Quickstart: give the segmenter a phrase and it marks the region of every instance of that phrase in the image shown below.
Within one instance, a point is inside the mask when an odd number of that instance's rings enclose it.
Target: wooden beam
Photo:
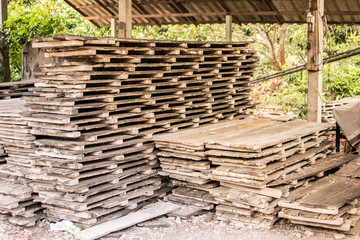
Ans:
[[[189,13],[182,4],[177,2],[173,0],[171,0],[169,1],[173,4],[171,5],[174,6],[175,10],[183,14],[186,14]],[[195,25],[197,24],[196,21],[197,20],[192,17],[194,16],[186,16],[189,20],[190,21]],[[186,15],[182,15],[184,16]]]
[[[109,7],[98,0],[94,0],[97,4],[99,6],[105,10],[108,14],[113,15],[114,13]]]
[[[117,33],[116,29],[117,31],[116,22],[116,18],[111,18],[111,35],[112,37],[116,37],[116,31]]]
[[[0,81],[6,81],[6,82],[10,81],[11,74],[10,70],[9,61],[9,47],[6,42],[0,41],[0,49],[1,47],[0,56],[0,66],[2,69],[4,73],[4,79],[1,79],[0,77]],[[8,1],[6,0],[0,0],[0,27],[7,21],[8,17],[8,12],[7,7]]]
[[[321,112],[322,84],[323,56],[323,27],[324,5],[324,0],[309,0],[309,5],[310,9],[307,14],[308,33],[307,46],[307,59],[308,81],[308,112],[307,117],[308,121],[317,122],[321,122]]]
[[[271,11],[274,11],[274,9],[272,5],[272,3],[267,0],[265,0],[266,5],[268,6]],[[280,20],[279,16],[276,15],[275,17],[278,23],[281,24],[282,21]]]
[[[271,12],[207,12],[209,13],[206,12],[202,13],[178,13],[158,14],[146,14],[132,15],[132,18],[158,18],[179,17],[184,17],[209,16],[213,16],[240,15],[238,16],[245,15],[274,15],[279,14],[281,13]],[[115,16],[111,16],[107,15],[109,16],[99,16],[83,17],[83,19],[88,20],[97,20],[110,19],[114,17]],[[305,13],[303,12],[294,12],[291,14],[288,11],[287,15],[303,15]]]
[[[134,7],[142,14],[147,15],[145,14],[149,14],[150,13],[141,6],[143,5],[141,5],[136,1],[138,0],[134,0],[132,1],[133,7]],[[149,18],[149,19],[152,24],[152,25],[156,25],[160,26],[161,25],[158,20],[155,20],[151,18]]]
[[[0,0],[0,9],[1,7],[0,11],[1,9],[0,16],[0,23],[1,25],[4,24],[5,20],[6,22],[8,18],[7,5],[7,0]]]
[[[267,16],[303,16],[306,11],[294,11],[296,12],[288,11],[261,11],[245,12],[223,11],[218,12],[204,12],[200,13],[184,12],[169,13],[159,14],[142,13],[142,14],[133,15],[133,18],[155,18],[178,17],[186,17],[209,16],[224,16],[228,15],[237,16],[247,16],[251,15],[256,16],[262,15]],[[94,20],[109,19],[113,17],[113,15],[95,16],[87,16],[83,13],[81,13],[80,9],[93,8],[98,5],[84,5],[82,6],[74,6],[75,9],[85,16],[83,19],[88,20]],[[323,15],[345,15],[349,16],[354,15],[360,15],[360,11],[326,11]],[[350,21],[346,23],[351,23]],[[109,6],[111,5],[106,5]]]
[[[119,231],[123,229],[128,228],[139,223],[167,214],[179,209],[179,206],[169,202],[161,202],[150,205],[143,209],[129,214],[123,217],[105,222],[89,228],[79,232],[75,235],[76,239],[85,240],[93,240],[98,239],[112,232]]]
[[[226,41],[231,42],[232,40],[232,16],[230,15],[226,15]]]
[[[87,14],[82,10],[77,8],[77,6],[73,4],[68,0],[64,0],[67,4],[82,15],[82,16],[87,17]],[[92,22],[95,26],[100,27],[100,25],[94,22]],[[86,20],[85,18],[84,20]],[[95,18],[94,20],[96,20]]]
[[[118,12],[119,18],[119,24],[118,28],[119,34],[119,38],[131,38],[132,36],[132,0],[119,0],[119,9],[118,7],[119,13]]]

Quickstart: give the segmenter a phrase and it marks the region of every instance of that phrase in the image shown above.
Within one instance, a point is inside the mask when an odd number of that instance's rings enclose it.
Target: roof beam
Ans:
[[[170,0],[170,1],[174,7],[175,9],[176,10],[182,13],[182,14],[189,13],[186,9],[182,4],[177,2],[174,0]],[[186,16],[195,26],[196,24],[196,19],[193,18],[193,16]]]
[[[133,7],[135,7],[140,13],[144,15],[148,15],[150,13],[144,9],[140,4],[138,4],[137,0],[133,0],[132,5],[133,3]],[[158,21],[151,18],[149,18],[150,22],[152,22],[153,25],[157,25],[159,26],[161,25]]]
[[[235,15],[241,16],[254,15],[259,16],[257,15],[276,16],[274,15],[282,16],[280,15],[288,16],[293,15],[300,16],[304,16],[305,12],[306,11],[300,12],[278,12],[267,11],[263,12],[212,12],[206,13],[208,12],[198,13],[180,13],[158,14],[145,14],[133,15],[133,18],[155,18],[178,17],[189,17],[194,16],[192,17],[201,16],[224,16],[228,15],[237,16]],[[324,13],[326,14],[324,15],[360,15],[360,11],[347,11],[343,12],[339,11],[329,11]],[[117,16],[96,16],[86,17],[86,16],[82,19],[89,20],[101,20],[105,19],[118,18]],[[352,23],[351,21],[349,22],[345,22],[348,23]]]
[[[268,0],[265,0],[266,4],[272,12],[273,10],[274,12],[274,10],[271,4]],[[278,23],[281,24],[281,20],[280,20],[279,16],[275,15],[275,17]]]
[[[241,15],[299,15],[303,16],[305,12],[212,12],[206,13],[208,12],[204,12],[202,13],[179,13],[159,14],[147,14],[133,15],[133,18],[151,18],[149,17],[156,18],[177,17],[208,16],[212,16]],[[84,19],[90,20],[109,19],[114,17],[112,16],[93,16],[91,17],[84,17]]]
[[[229,8],[222,2],[224,1],[216,0],[216,4],[217,2],[224,10],[225,11],[230,14],[226,14],[228,15],[230,15],[233,16],[229,13],[231,12]],[[231,19],[234,20],[232,21],[240,25],[242,23],[237,20],[239,19],[233,19],[235,18]]]
[[[78,9],[76,5],[72,4],[69,0],[64,0],[68,5],[77,11],[82,15],[85,17],[88,15],[86,14],[85,13],[85,12],[80,9]],[[100,25],[94,22],[93,23],[94,25],[98,27],[100,27]],[[87,20],[84,18],[83,18],[83,19]]]
[[[98,0],[94,0],[97,4],[97,5],[101,7],[107,12],[111,15],[115,14],[107,7],[109,6],[107,6]]]

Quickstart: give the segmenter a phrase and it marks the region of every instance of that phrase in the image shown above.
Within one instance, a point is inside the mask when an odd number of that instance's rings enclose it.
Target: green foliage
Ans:
[[[2,30],[2,36],[5,37],[6,42],[10,42],[10,64],[12,72],[12,80],[15,81],[21,77],[21,48],[27,43],[30,38],[51,37],[57,34],[71,34],[97,36],[109,36],[109,29],[99,29],[89,22],[83,20],[81,15],[62,1],[58,0],[11,0],[8,6],[9,15],[8,20]]]
[[[324,91],[323,101],[335,100],[347,97],[353,97],[360,96],[360,56],[356,56],[351,58],[346,59],[329,64],[324,65],[323,76],[323,93]],[[259,99],[263,106],[273,104],[278,105],[282,109],[286,111],[293,111],[302,115],[306,114],[307,94],[307,71],[302,72],[289,75],[280,79],[282,82],[281,86],[270,94],[265,94]],[[357,26],[342,26],[332,25],[325,34],[324,45],[325,57],[350,50],[359,47],[360,38]],[[306,56],[306,26],[289,26],[287,33],[289,41],[287,45],[287,54],[288,68],[305,63],[300,56]],[[263,83],[265,87],[267,83]]]
[[[178,41],[182,40],[195,41],[225,41],[225,24],[208,24],[196,25],[190,24],[192,25],[184,25],[158,26],[144,26],[146,27],[138,26],[133,26],[133,38],[146,39],[172,40],[176,40]]]

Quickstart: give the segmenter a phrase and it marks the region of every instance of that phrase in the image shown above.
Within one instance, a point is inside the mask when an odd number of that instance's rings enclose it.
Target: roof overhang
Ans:
[[[132,0],[132,9],[133,25],[143,26],[148,25],[189,24],[224,23],[226,15],[233,15],[233,22],[238,24],[245,23],[294,23],[301,24],[306,22],[306,12],[309,7],[309,0],[195,0]],[[109,27],[111,18],[118,18],[118,0],[64,0],[72,7],[97,26],[102,27]],[[325,0],[325,15],[328,24],[360,24],[360,0]]]

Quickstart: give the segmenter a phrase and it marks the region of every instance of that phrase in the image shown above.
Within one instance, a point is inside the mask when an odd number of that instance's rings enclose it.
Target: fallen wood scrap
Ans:
[[[93,240],[105,236],[110,233],[124,229],[145,221],[167,214],[172,212],[178,209],[178,206],[169,202],[159,202],[161,203],[156,203],[152,205],[149,205],[145,208],[136,212],[128,214],[127,216],[97,225],[90,228],[84,230],[80,232],[75,235],[77,239],[84,240]]]

